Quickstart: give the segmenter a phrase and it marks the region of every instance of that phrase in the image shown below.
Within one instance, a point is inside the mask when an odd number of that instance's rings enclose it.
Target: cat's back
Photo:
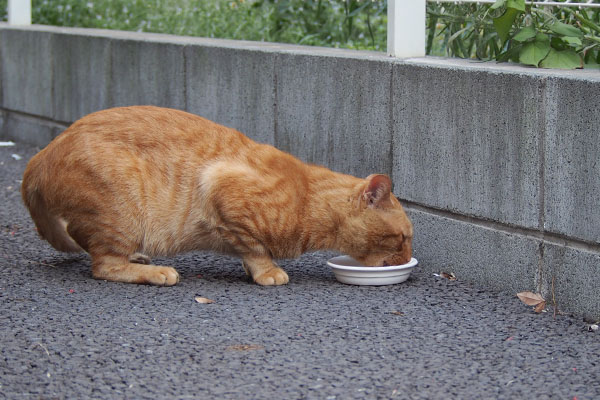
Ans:
[[[150,179],[158,175],[168,180],[189,166],[205,164],[216,158],[232,156],[234,152],[243,153],[254,145],[252,141],[236,130],[220,125],[199,116],[178,110],[151,106],[131,106],[107,109],[87,115],[75,122],[35,156],[30,161],[25,173],[25,180],[32,176],[47,182],[61,180],[70,175],[74,178],[69,180],[75,182],[75,178],[109,182],[137,176]]]
[[[62,153],[64,157],[84,153],[88,157],[96,158],[105,155],[139,157],[162,159],[169,154],[190,155],[213,157],[227,149],[246,147],[250,140],[237,131],[220,125],[199,116],[178,110],[151,106],[132,106],[107,109],[90,114],[78,120],[47,146],[46,151]]]
[[[22,191],[24,199],[30,199],[38,192],[50,206],[65,207],[69,204],[75,208],[77,201],[85,202],[98,201],[97,207],[102,207],[109,201],[116,206],[120,202],[125,206],[128,200],[134,198],[151,199],[158,204],[173,203],[175,198],[188,195],[200,170],[217,159],[234,157],[238,154],[249,153],[256,144],[236,130],[222,126],[201,117],[181,111],[151,106],[134,106],[108,109],[87,115],[74,123],[31,159],[24,173]]]

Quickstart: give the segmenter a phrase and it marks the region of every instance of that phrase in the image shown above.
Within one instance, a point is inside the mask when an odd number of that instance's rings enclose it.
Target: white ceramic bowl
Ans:
[[[327,263],[332,268],[337,280],[345,284],[362,285],[372,285],[376,286],[383,285],[389,285],[403,282],[408,279],[412,270],[415,268],[418,263],[417,259],[413,258],[406,264],[392,266],[376,267],[369,267],[363,265],[351,257],[346,255],[342,255],[330,259]]]

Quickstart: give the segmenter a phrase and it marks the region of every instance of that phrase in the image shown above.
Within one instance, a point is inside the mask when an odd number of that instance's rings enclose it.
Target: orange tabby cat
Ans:
[[[40,235],[58,250],[68,252],[87,251],[91,256],[93,277],[106,280],[171,286],[178,282],[178,274],[173,267],[149,265],[149,256],[168,255],[195,250],[210,250],[239,256],[247,273],[260,285],[280,285],[288,282],[288,275],[272,259],[296,257],[309,250],[330,249],[349,254],[367,265],[401,264],[411,259],[412,226],[399,202],[391,192],[391,181],[386,175],[372,175],[364,179],[333,172],[325,168],[307,164],[271,146],[256,143],[237,131],[182,111],[148,106],[109,109],[91,114],[77,121],[30,160],[23,177],[22,196]]]

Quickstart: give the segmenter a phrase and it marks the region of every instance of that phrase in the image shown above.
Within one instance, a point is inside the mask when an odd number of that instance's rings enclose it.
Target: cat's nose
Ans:
[[[390,257],[386,258],[383,262],[384,266],[387,265],[401,265],[410,262],[412,255],[412,238],[405,238],[402,244],[400,251],[396,254]]]

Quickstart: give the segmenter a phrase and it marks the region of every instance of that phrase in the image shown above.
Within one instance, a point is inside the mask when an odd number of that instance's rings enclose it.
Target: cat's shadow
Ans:
[[[87,255],[79,254],[77,255],[60,255],[52,257],[46,257],[39,260],[28,260],[28,263],[34,266],[38,266],[44,273],[49,275],[51,274],[55,277],[58,275],[67,275],[72,277],[74,275],[83,278],[91,278],[91,260]]]
[[[171,265],[178,271],[182,282],[188,282],[200,281],[227,284],[244,284],[255,285],[251,277],[244,273],[240,260],[231,257],[214,255],[201,255],[196,257],[188,255],[172,258],[158,258],[151,260],[154,265]],[[43,274],[54,279],[58,277],[70,280],[84,280],[93,279],[91,269],[91,258],[86,254],[56,254],[58,255],[45,257],[39,260],[29,260],[29,264],[39,266]],[[292,281],[305,284],[312,282],[336,281],[335,279],[317,268],[302,268],[298,260],[286,260],[280,264],[289,274]]]
[[[153,259],[152,263],[156,265],[173,266],[178,272],[182,281],[190,282],[201,279],[207,282],[238,283],[246,283],[253,284],[252,279],[245,274],[241,266],[240,262],[226,260],[222,260],[219,267],[212,266],[211,263],[202,258],[196,260],[192,257],[187,256],[182,259],[177,257],[173,258],[161,258]],[[91,269],[91,258],[86,254],[78,254],[74,255],[62,254],[58,254],[54,256],[50,256],[37,260],[27,260],[27,263],[31,266],[39,267],[39,273],[50,279],[84,280],[93,279]]]

